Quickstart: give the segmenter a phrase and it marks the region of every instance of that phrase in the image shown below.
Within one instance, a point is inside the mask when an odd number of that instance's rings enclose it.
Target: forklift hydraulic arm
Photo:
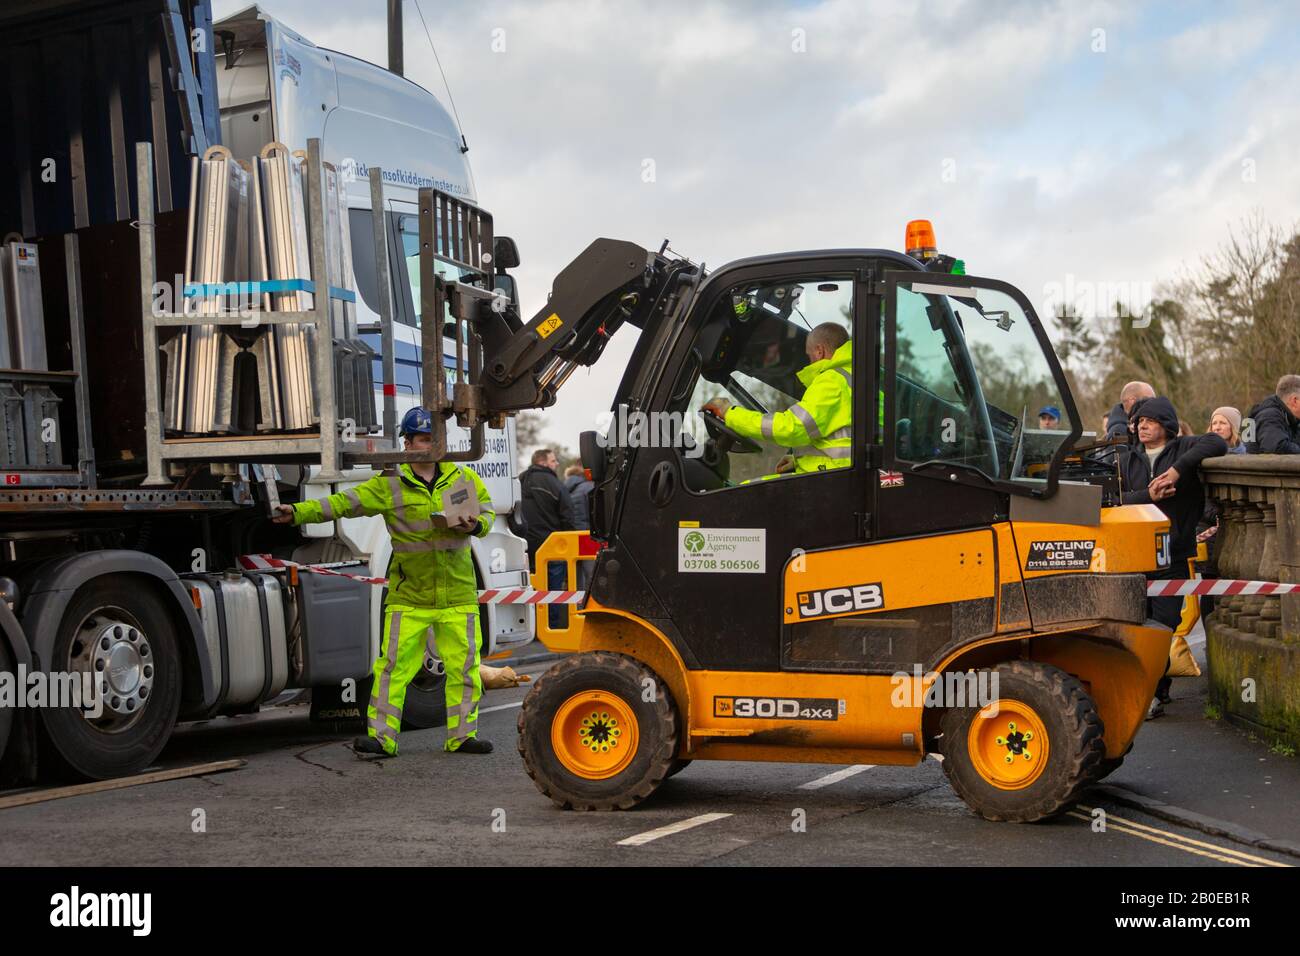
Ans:
[[[598,360],[610,338],[625,321],[642,328],[660,303],[674,267],[680,265],[631,242],[601,238],[594,241],[555,277],[548,301],[527,324],[522,324],[510,313],[487,301],[477,302],[475,329],[481,338],[484,358],[483,401],[488,415],[553,405],[558,390],[579,366],[590,366]]]

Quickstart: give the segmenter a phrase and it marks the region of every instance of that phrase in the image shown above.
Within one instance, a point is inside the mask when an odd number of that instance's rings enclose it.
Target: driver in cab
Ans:
[[[783,446],[793,451],[777,463],[776,474],[817,472],[847,466],[851,463],[852,345],[848,331],[837,323],[827,322],[814,327],[805,338],[805,352],[810,363],[796,374],[805,387],[804,396],[787,410],[767,414],[733,405],[724,397],[713,398],[702,407],[701,414],[716,416],[728,428],[742,437]]]

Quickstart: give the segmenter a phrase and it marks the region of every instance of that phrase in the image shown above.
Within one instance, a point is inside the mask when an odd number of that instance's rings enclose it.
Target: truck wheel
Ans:
[[[425,665],[408,686],[402,713],[402,729],[425,729],[444,725],[447,719],[445,694],[446,678],[444,674],[435,674]],[[480,662],[488,644],[486,612],[480,608],[479,630]]]
[[[662,689],[665,683],[648,667],[625,655],[599,651],[579,654],[561,660],[538,679],[524,701],[518,721],[518,748],[528,773],[542,793],[563,809],[597,810],[630,809],[654,792],[670,774],[678,747],[678,721],[673,702],[665,692],[655,693],[651,702],[644,699],[645,680]]]
[[[3,759],[10,734],[14,721],[15,708],[7,706],[0,706],[0,760]],[[16,676],[16,667],[13,656],[4,638],[0,635],[0,673]]]
[[[445,675],[432,673],[427,667],[423,667],[408,686],[403,705],[401,725],[402,730],[425,729],[446,724]]]
[[[101,713],[93,717],[71,706],[41,709],[42,739],[57,768],[78,777],[102,779],[136,773],[152,763],[165,746],[176,723],[180,702],[182,678],[173,620],[155,593],[127,575],[109,575],[87,584],[74,595],[61,621],[48,671],[75,675],[80,683],[82,674],[103,675]]]
[[[1029,822],[1048,818],[1065,810],[1091,778],[1104,754],[1103,725],[1094,704],[1078,680],[1055,666],[1015,660],[998,666],[998,709],[995,716],[982,716],[979,706],[947,710],[941,721],[944,771],[956,793],[977,813],[993,821]]]

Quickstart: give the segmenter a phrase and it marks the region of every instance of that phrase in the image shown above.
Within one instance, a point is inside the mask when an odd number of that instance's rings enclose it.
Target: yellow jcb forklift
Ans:
[[[1114,469],[1081,453],[1088,441],[1057,358],[1028,298],[1006,282],[966,275],[961,261],[938,253],[928,222],[909,223],[907,253],[875,249],[808,251],[744,259],[715,270],[625,242],[599,239],[558,276],[547,305],[529,322],[484,313],[474,325],[484,349],[483,403],[494,412],[547,405],[576,366],[593,363],[623,321],[642,329],[604,432],[581,435],[582,458],[594,482],[591,534],[554,534],[539,553],[533,587],[545,588],[549,563],[564,562],[570,587],[587,593],[556,628],[538,613],[538,636],[553,651],[573,652],[539,677],[518,719],[520,754],[539,790],[563,808],[631,809],[693,760],[752,760],[840,764],[916,764],[935,753],[957,794],[988,820],[1034,821],[1062,812],[1085,786],[1111,772],[1128,752],[1166,662],[1171,632],[1147,619],[1144,573],[1168,564],[1168,522],[1155,506],[1120,506]],[[851,441],[839,460],[811,469],[781,467],[815,449],[778,447],[769,423],[803,397],[807,335],[827,323],[843,329],[852,406]],[[705,408],[718,396],[764,415],[763,441],[742,435]],[[1043,406],[1062,410],[1058,428],[1036,427]]]

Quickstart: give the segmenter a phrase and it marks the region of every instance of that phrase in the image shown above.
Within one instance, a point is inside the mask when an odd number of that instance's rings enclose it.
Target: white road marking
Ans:
[[[640,846],[655,840],[705,824],[726,818],[733,814],[727,813],[707,813],[635,835],[619,841],[616,845],[625,846]]]
[[[523,700],[516,702],[494,706],[486,708],[479,708],[479,714],[481,715],[486,713],[519,707],[523,704]]]
[[[798,789],[812,790],[819,789],[873,768],[876,765],[855,765],[833,772],[800,785]]]

